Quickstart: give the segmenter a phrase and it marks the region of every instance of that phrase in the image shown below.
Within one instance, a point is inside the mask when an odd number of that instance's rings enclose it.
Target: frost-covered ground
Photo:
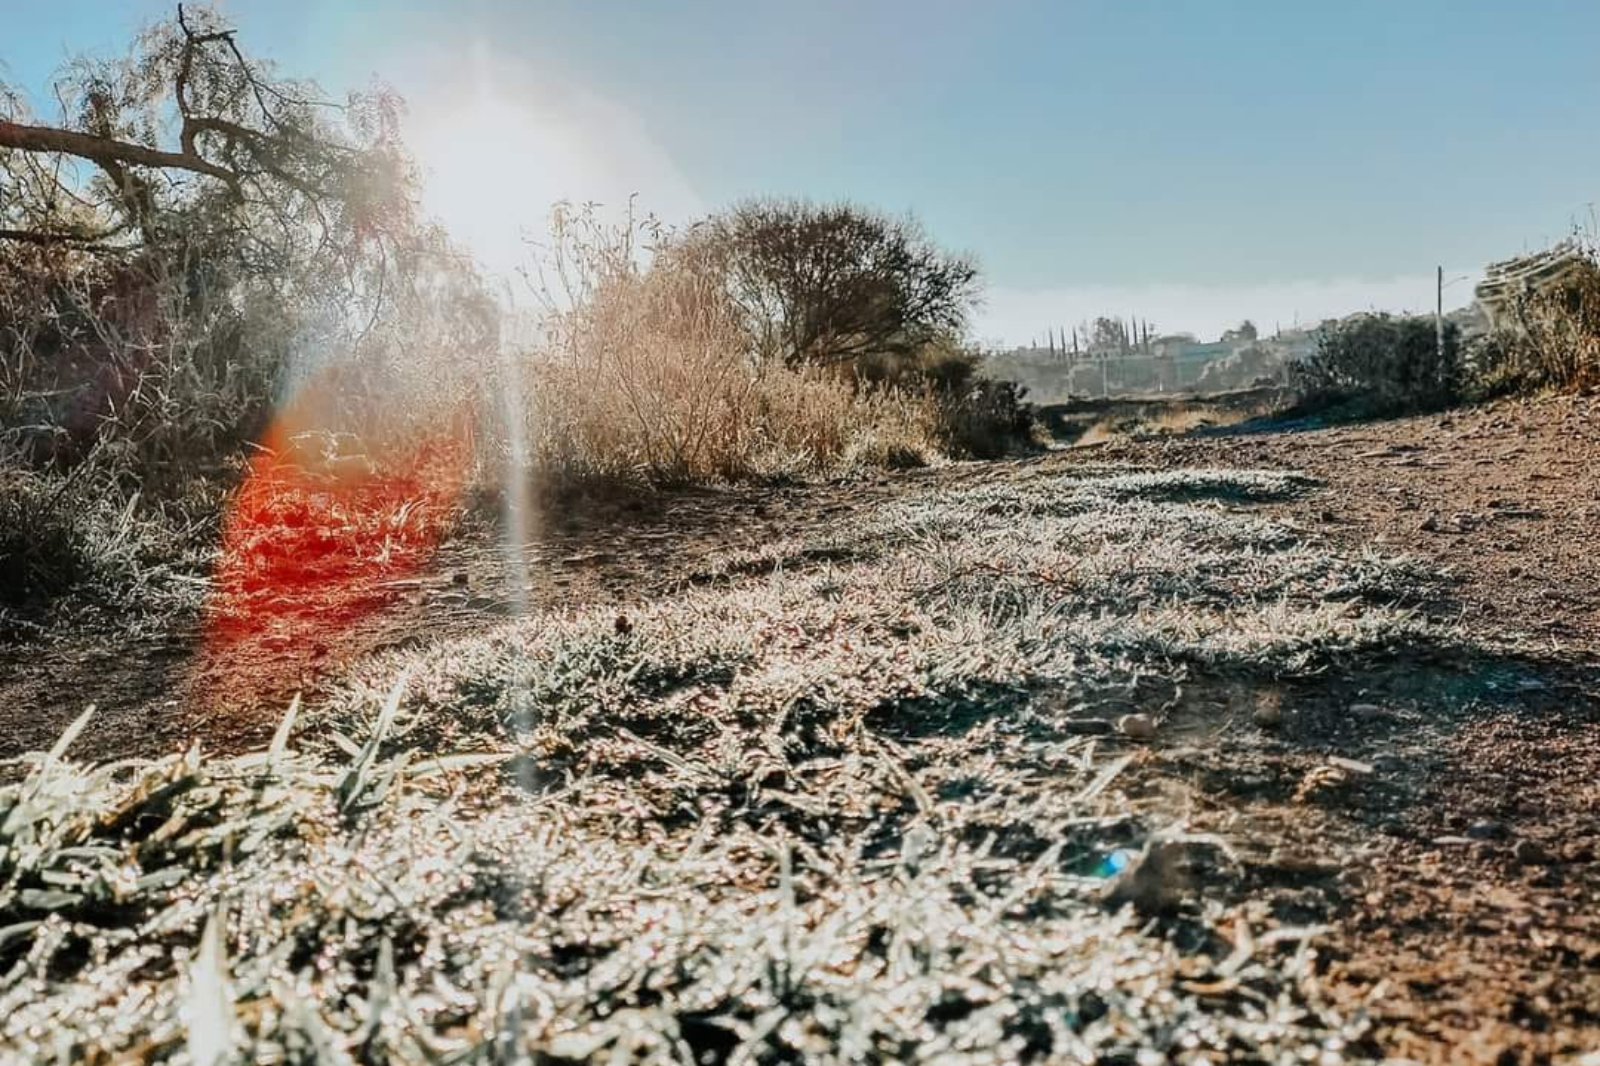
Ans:
[[[364,662],[333,697],[291,720],[271,753],[226,761],[191,753],[148,764],[87,767],[40,755],[22,783],[0,791],[0,1057],[10,1061],[532,1061],[793,1062],[860,1061],[1346,1061],[1364,1049],[1364,1019],[1333,1009],[1316,982],[1317,929],[1284,924],[1241,885],[1227,840],[1189,833],[1182,814],[1125,788],[1147,741],[1198,685],[1254,686],[1454,639],[1408,610],[1429,579],[1407,561],[1335,553],[1254,508],[1307,490],[1304,477],[1209,469],[1150,474],[1080,467],[898,499],[836,535],[719,557],[683,593],[624,610],[536,612],[493,633]]]

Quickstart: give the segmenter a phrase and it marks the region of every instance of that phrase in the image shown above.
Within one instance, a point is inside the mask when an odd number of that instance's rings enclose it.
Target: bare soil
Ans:
[[[1287,693],[1276,741],[1239,751],[1225,741],[1197,758],[1209,769],[1210,821],[1220,829],[1236,818],[1263,817],[1280,835],[1272,846],[1289,862],[1264,863],[1261,876],[1336,930],[1326,949],[1333,986],[1373,1015],[1382,1052],[1426,1062],[1540,1062],[1600,1048],[1600,631],[1600,396],[1512,401],[1441,415],[1333,428],[1245,426],[1209,437],[1114,443],[1090,449],[1098,459],[1164,466],[1294,467],[1324,480],[1326,491],[1282,506],[1296,522],[1347,546],[1414,555],[1452,579],[1448,598],[1428,608],[1458,621],[1478,646],[1505,649],[1497,658],[1329,678]],[[1255,780],[1292,781],[1306,754],[1358,759],[1375,770],[1285,806],[1250,795]]]
[[[1375,1022],[1371,1052],[1424,1062],[1544,1062],[1600,1049],[1600,732],[1600,396],[1511,401],[1439,415],[1334,427],[1272,422],[1147,439],[1114,439],[1007,463],[965,464],[835,485],[685,492],[638,498],[569,499],[547,508],[544,525],[514,569],[490,522],[471,523],[418,573],[373,575],[366,583],[280,604],[276,624],[218,651],[204,618],[162,634],[64,633],[0,651],[0,758],[47,746],[89,702],[100,710],[74,755],[98,759],[154,754],[199,739],[210,749],[245,750],[265,741],[292,692],[314,693],[345,663],[376,650],[489,628],[524,605],[625,604],[668,594],[704,575],[709,554],[834,529],[882,501],[931,485],[1026,477],[1057,464],[1109,462],[1154,469],[1213,466],[1299,469],[1323,481],[1323,490],[1268,510],[1338,547],[1416,556],[1450,581],[1428,613],[1459,623],[1477,654],[1423,655],[1261,689],[1212,684],[1196,692],[1143,752],[1136,786],[1237,848],[1248,890],[1268,896],[1281,919],[1330,927],[1319,943],[1329,990]]]

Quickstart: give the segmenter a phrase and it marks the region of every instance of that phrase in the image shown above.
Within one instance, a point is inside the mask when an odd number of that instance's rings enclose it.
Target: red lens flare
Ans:
[[[394,600],[395,583],[425,570],[459,506],[473,450],[472,420],[465,410],[425,433],[383,433],[383,443],[330,432],[320,414],[333,383],[326,377],[312,380],[272,422],[227,513],[206,616],[205,657],[222,670],[234,659],[249,675],[257,697],[278,696],[297,687],[309,663]]]

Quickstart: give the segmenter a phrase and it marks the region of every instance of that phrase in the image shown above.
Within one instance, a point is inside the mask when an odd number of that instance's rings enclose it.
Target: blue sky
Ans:
[[[1269,325],[1368,307],[1428,306],[1434,265],[1455,275],[1561,236],[1600,199],[1600,2],[1455,0],[1006,2],[582,2],[307,0],[231,0],[222,4],[252,48],[338,89],[383,77],[411,100],[416,141],[436,183],[429,203],[495,264],[514,257],[519,227],[537,227],[549,201],[562,196],[614,202],[637,191],[641,204],[675,220],[757,193],[851,198],[893,211],[914,210],[940,240],[978,255],[991,288],[981,332],[1014,341],[1101,311],[1209,333],[1246,314]],[[115,50],[139,22],[168,14],[172,5],[141,0],[2,0],[4,77],[36,91],[73,49]],[[1471,295],[1466,281],[1450,289],[1451,303]]]

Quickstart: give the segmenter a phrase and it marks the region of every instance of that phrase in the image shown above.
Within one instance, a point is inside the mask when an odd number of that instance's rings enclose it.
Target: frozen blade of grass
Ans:
[[[66,728],[47,754],[47,762],[52,764],[60,762],[66,752],[81,733],[95,712],[95,705],[90,705]]]
[[[372,1059],[372,1047],[377,1037],[381,1034],[385,1015],[398,992],[395,975],[392,939],[384,936],[379,942],[377,958],[373,975],[367,991],[365,1017],[354,1039],[363,1050],[363,1059]]]
[[[360,800],[366,789],[368,772],[380,748],[391,730],[409,679],[409,671],[403,669],[383,704],[366,742],[345,772],[336,790],[340,811],[348,812]]]
[[[484,1007],[488,1015],[486,1033],[497,1058],[513,1058],[522,1030],[521,1006],[516,984],[516,963],[510,956],[503,956],[489,976],[484,995]],[[551,1052],[559,1057],[563,1055],[552,1041]]]
[[[33,766],[16,801],[9,804],[4,820],[0,824],[0,845],[4,845],[27,831],[29,823],[49,814],[46,794],[51,785],[51,777],[61,766],[66,752],[81,733],[95,712],[95,706],[90,704],[64,731],[43,759]]]
[[[360,756],[362,747],[340,730],[329,730],[328,739],[331,745],[336,748],[348,758],[354,760]]]
[[[18,896],[22,905],[32,911],[61,911],[81,903],[84,898],[82,894],[60,890],[23,889]]]
[[[310,1046],[308,1061],[333,1066],[355,1066],[355,1059],[336,1043],[337,1037],[307,999],[296,997],[290,1003],[285,1013],[285,1028]]]
[[[116,540],[122,542],[130,539],[136,512],[141,495],[140,491],[136,490],[130,496],[116,524],[117,533]]]
[[[225,919],[220,912],[213,912],[208,918],[189,970],[188,988],[182,1012],[182,1020],[187,1029],[186,1042],[191,1060],[198,1066],[214,1066],[225,1061],[231,1053],[233,1045],[234,1004],[228,976],[226,952],[222,938]]]
[[[652,755],[671,767],[692,778],[705,779],[710,775],[675,752],[645,739],[622,726],[615,729],[618,736]]]
[[[0,928],[0,949],[4,949],[13,942],[32,935],[43,924],[41,919],[16,923]]]
[[[1135,755],[1127,754],[1113,760],[1104,766],[1096,775],[1075,797],[1074,805],[1086,805],[1100,795],[1123,770],[1135,760]]]
[[[443,774],[449,774],[486,767],[502,765],[514,757],[511,752],[490,752],[486,753],[465,753],[453,755],[427,756],[413,768],[410,775],[412,780],[423,780]]]
[[[297,692],[292,698],[285,714],[275,732],[267,752],[267,767],[269,771],[287,748],[288,742],[301,708],[301,694]]]

